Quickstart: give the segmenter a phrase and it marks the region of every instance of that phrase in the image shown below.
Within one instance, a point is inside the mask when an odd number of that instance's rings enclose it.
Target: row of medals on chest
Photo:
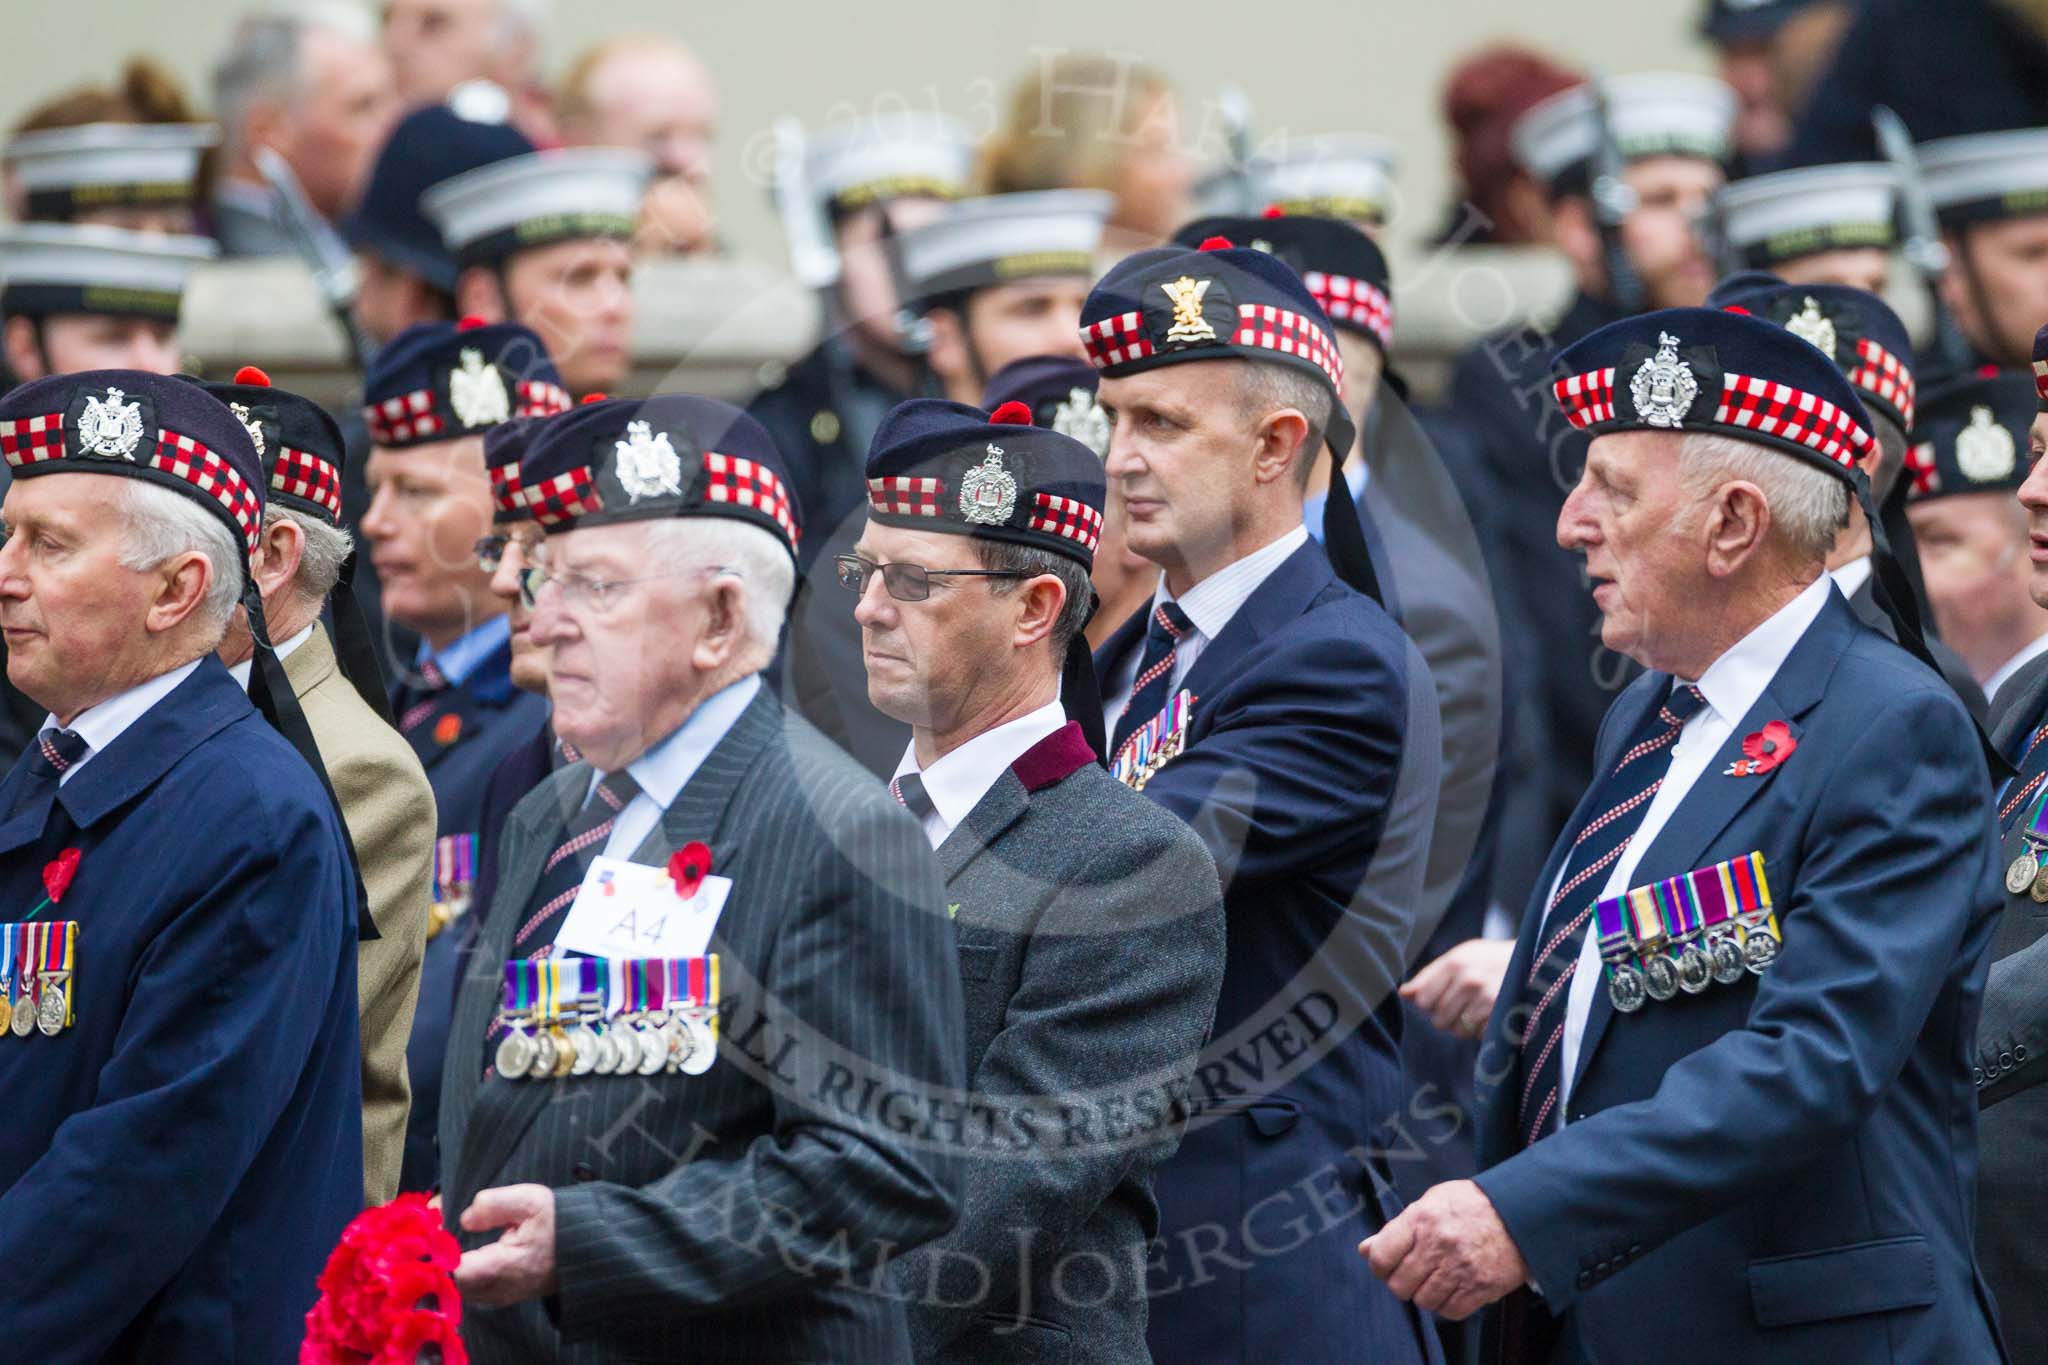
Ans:
[[[1768,923],[1768,910],[1737,917],[1678,939],[1662,936],[1635,944],[1635,961],[1609,959],[1610,1001],[1619,1012],[1634,1013],[1648,1000],[1666,1002],[1680,993],[1700,994],[1713,984],[1731,985],[1748,975],[1761,975],[1777,958],[1782,942]]]
[[[12,976],[0,977],[0,1032],[11,1031],[15,1037],[27,1037],[38,1030],[46,1036],[55,1037],[66,1029],[70,1017],[66,990],[70,973],[66,971],[44,971],[35,974],[35,983],[24,981],[20,997],[14,998]]]
[[[704,1074],[715,1060],[716,1044],[708,1022],[708,1010],[682,1005],[605,1017],[598,994],[579,996],[574,1013],[557,1019],[542,1019],[540,1011],[500,1012],[499,1024],[505,1031],[494,1054],[496,1073],[507,1079],[546,1079],[590,1075]]]
[[[2024,834],[2026,848],[2008,867],[2005,882],[2007,891],[2012,895],[2028,894],[2036,904],[2048,904],[2048,867],[2042,866],[2041,857],[2044,847],[2033,833]]]

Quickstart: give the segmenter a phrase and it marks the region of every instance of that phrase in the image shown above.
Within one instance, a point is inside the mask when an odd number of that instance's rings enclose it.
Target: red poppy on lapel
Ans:
[[[712,856],[709,847],[701,841],[693,841],[672,855],[667,869],[680,899],[688,900],[693,897],[711,870]]]
[[[49,900],[52,904],[59,903],[72,881],[81,859],[81,851],[75,847],[64,849],[57,857],[46,864],[42,872],[42,878]]]
[[[1741,777],[1764,774],[1778,766],[1796,750],[1797,742],[1785,720],[1772,720],[1761,730],[1745,737],[1742,746],[1745,757],[1732,763],[1725,775]]]
[[[459,714],[449,713],[440,717],[434,728],[433,737],[439,745],[446,746],[454,743],[461,735],[463,727],[462,718]]]

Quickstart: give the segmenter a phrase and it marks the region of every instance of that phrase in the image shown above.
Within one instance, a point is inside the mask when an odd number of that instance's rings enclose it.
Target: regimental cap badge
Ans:
[[[89,396],[77,423],[79,438],[86,454],[132,461],[144,433],[140,402],[126,401],[124,391],[117,387],[108,387],[104,400]]]
[[[1217,341],[1217,333],[1203,315],[1203,300],[1213,283],[1213,279],[1183,276],[1175,281],[1161,281],[1161,287],[1172,304],[1174,314],[1164,340],[1169,345]]]
[[[1679,429],[1698,394],[1699,384],[1688,365],[1677,355],[1678,337],[1660,331],[1658,352],[1638,368],[1630,383],[1630,391],[1638,414],[1651,426],[1670,429]]]
[[[1002,466],[1003,452],[999,446],[989,442],[982,464],[969,468],[962,480],[958,503],[962,517],[971,523],[990,526],[1006,524],[1013,510],[1017,497],[1017,480]]]
[[[253,443],[256,455],[263,457],[266,452],[266,443],[260,421],[254,417],[249,407],[245,404],[229,402],[230,410],[247,432]]]
[[[1089,447],[1097,456],[1106,460],[1111,432],[1109,420],[1092,392],[1084,388],[1071,388],[1069,396],[1054,409],[1049,429],[1076,440]]]
[[[1994,482],[2007,479],[2016,468],[2017,446],[2012,434],[1995,420],[1991,408],[1976,404],[1971,410],[1970,421],[1956,436],[1955,449],[1957,467],[1965,477],[1976,483]]]
[[[631,501],[636,503],[644,498],[681,495],[681,461],[666,432],[654,434],[648,421],[635,420],[628,423],[626,438],[615,442],[616,476]]]
[[[1786,320],[1783,324],[1788,331],[1813,345],[1833,359],[1836,355],[1837,333],[1832,321],[1823,313],[1816,299],[1810,295],[1805,297],[1801,311]]]
[[[499,424],[510,419],[511,411],[510,397],[502,375],[495,365],[487,364],[478,348],[464,348],[460,353],[458,367],[449,373],[449,401],[457,418],[466,429]]]

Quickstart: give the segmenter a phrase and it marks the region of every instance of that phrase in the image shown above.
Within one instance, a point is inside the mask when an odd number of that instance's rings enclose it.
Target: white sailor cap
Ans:
[[[821,206],[845,210],[909,195],[956,200],[967,192],[974,157],[973,142],[964,124],[941,114],[900,110],[886,111],[829,126],[811,138],[806,153],[808,183]]]
[[[924,303],[950,295],[1030,277],[1072,275],[1092,280],[1097,273],[1095,255],[1116,199],[1111,193],[1088,190],[1056,190],[998,195],[958,201],[932,222],[907,231],[895,240],[907,300]]]
[[[500,261],[517,252],[572,239],[593,238],[629,239],[633,233],[645,189],[653,173],[653,160],[641,152],[615,148],[581,147],[547,150],[493,162],[436,184],[420,195],[421,209],[440,231],[445,245],[463,266]]]
[[[217,245],[207,238],[136,232],[102,225],[30,223],[0,227],[0,315],[36,317],[77,314],[137,317],[176,323],[185,283],[193,267],[216,256]]]
[[[0,156],[17,177],[26,197],[27,217],[37,221],[69,221],[80,213],[100,208],[186,206],[195,200],[195,175],[202,152],[218,143],[218,130],[211,124],[95,123],[23,133],[8,141]]]
[[[1945,138],[1921,144],[1917,150],[1927,193],[1944,226],[2048,213],[2048,128],[2023,128]]]
[[[1734,91],[1719,79],[1690,73],[1635,73],[1609,78],[1604,82],[1613,137],[1624,161],[1659,155],[1691,156],[1719,162],[1728,156],[1737,101]],[[1535,104],[1514,124],[1510,137],[1515,159],[1531,176],[1553,186],[1594,157],[1599,141],[1592,88],[1581,84]]]
[[[1288,139],[1253,156],[1248,169],[1260,206],[1277,203],[1286,214],[1339,218],[1379,223],[1387,218],[1393,195],[1393,179],[1398,163],[1398,146],[1389,138],[1371,134],[1326,134]]]
[[[1726,243],[1746,267],[1766,270],[1788,260],[1830,250],[1863,247],[1890,248],[1896,242],[1895,217],[1900,176],[1889,163],[1871,162],[1811,166],[1749,177],[1725,186],[1715,198]]]

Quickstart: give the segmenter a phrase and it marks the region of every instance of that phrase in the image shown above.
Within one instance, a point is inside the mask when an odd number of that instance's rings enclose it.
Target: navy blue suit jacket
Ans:
[[[1291,1362],[1421,1360],[1435,1344],[1426,1324],[1358,1271],[1355,1245],[1395,1210],[1382,1159],[1367,1150],[1369,1133],[1400,1113],[1399,1014],[1391,995],[1428,928],[1415,922],[1441,759],[1435,692],[1418,654],[1382,608],[1337,580],[1321,547],[1309,542],[1279,565],[1204,649],[1181,685],[1195,697],[1185,751],[1151,777],[1143,793],[1191,824],[1216,859],[1226,892],[1226,966],[1215,1028],[1192,1089],[1193,1118],[1179,1153],[1161,1168],[1156,1184],[1164,1246],[1154,1250],[1150,1344],[1161,1361],[1270,1360],[1278,1342]],[[1112,681],[1143,637],[1143,611],[1105,642],[1097,671]]]
[[[75,878],[61,902],[37,917],[78,921],[73,1027],[57,1037],[0,1038],[7,1139],[0,1146],[0,1223],[21,1240],[0,1285],[0,1319],[10,1350],[35,1361],[274,1362],[294,1359],[320,1269],[363,1197],[354,874],[331,802],[306,764],[259,716],[227,670],[212,657],[49,797],[19,762],[0,788],[0,898],[18,920],[43,900],[42,867],[65,846],[82,850]]]
[[[1969,1069],[1997,900],[1989,894],[1996,844],[1985,766],[1967,712],[1939,677],[1856,619],[1837,592],[1640,859],[1633,886],[1761,850],[1784,939],[1782,956],[1764,975],[1617,1016],[1602,988],[1589,1015],[1562,1130],[1515,1155],[1517,995],[1504,989],[1480,1059],[1479,1184],[1496,1206],[1553,1312],[1568,1316],[1592,1359],[1730,1362],[1973,1362],[2001,1358],[1971,1249],[1977,1106]],[[1625,691],[1603,727],[1596,759],[1603,769],[1673,682],[1652,673]],[[1798,745],[1779,767],[1759,776],[1726,776],[1745,736],[1781,718]],[[1532,895],[1508,981],[1526,978],[1544,901],[1565,852],[1560,840]]]

